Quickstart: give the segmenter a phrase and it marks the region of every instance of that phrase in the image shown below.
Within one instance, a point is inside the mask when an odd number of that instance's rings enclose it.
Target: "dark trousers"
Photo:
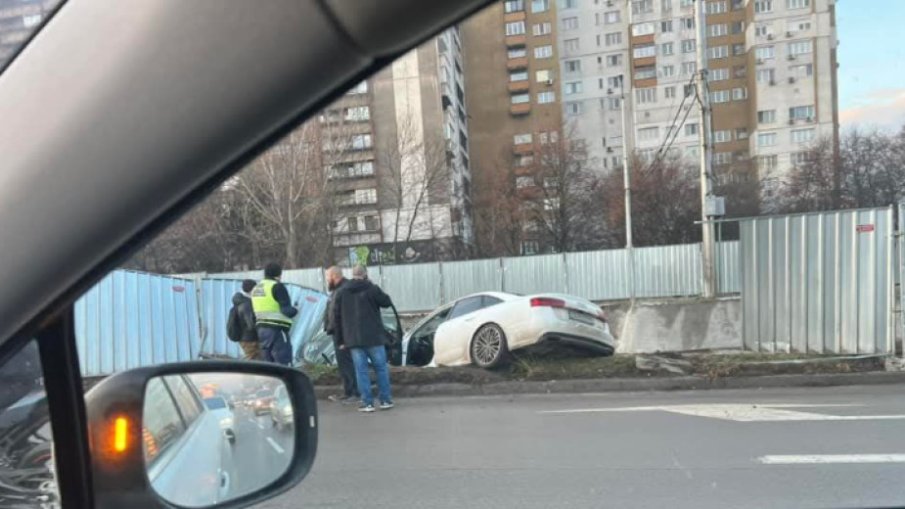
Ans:
[[[280,328],[264,326],[259,326],[257,329],[259,338],[261,359],[265,361],[278,363],[287,366],[291,366],[292,356],[292,349],[286,331]]]
[[[348,397],[351,396],[358,397],[359,393],[357,389],[356,375],[355,368],[350,350],[347,348],[340,349],[338,344],[334,343],[337,364],[344,390],[344,396]]]

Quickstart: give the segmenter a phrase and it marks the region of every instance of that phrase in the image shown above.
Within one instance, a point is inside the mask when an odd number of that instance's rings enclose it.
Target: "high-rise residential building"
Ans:
[[[333,213],[333,243],[338,259],[368,257],[370,263],[423,261],[463,255],[472,245],[471,190],[468,120],[465,110],[465,89],[461,44],[458,28],[452,28],[399,58],[394,63],[357,86],[324,110],[319,119],[323,163],[335,194]]]
[[[714,173],[720,175],[757,169],[760,179],[781,178],[784,172],[807,156],[806,149],[816,138],[837,136],[836,43],[834,0],[706,0],[706,25],[704,30],[709,100],[713,107],[712,130]],[[648,161],[669,146],[669,154],[697,161],[701,126],[694,85],[699,35],[695,24],[695,0],[562,0],[557,12],[564,121],[575,126],[576,135],[585,139],[592,160],[603,170],[620,167],[622,145],[620,97],[624,91],[628,134],[626,144]]]
[[[0,70],[4,67],[9,60],[43,21],[56,7],[61,0],[0,0]]]
[[[469,149],[476,183],[488,189],[501,174],[527,179],[539,144],[559,136],[563,127],[557,32],[556,0],[508,0],[491,5],[462,24],[467,89],[474,92],[468,94],[468,112],[470,119],[471,144]],[[521,248],[525,254],[538,251],[538,244],[527,230]]]

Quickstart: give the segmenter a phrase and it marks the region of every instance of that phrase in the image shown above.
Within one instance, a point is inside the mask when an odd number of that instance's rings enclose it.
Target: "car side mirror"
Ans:
[[[199,507],[236,508],[255,504],[284,492],[299,483],[309,472],[315,457],[317,445],[317,419],[316,402],[311,381],[300,371],[274,364],[230,361],[199,361],[140,368],[112,375],[94,387],[85,396],[93,472],[95,504],[98,508],[142,508]],[[272,395],[277,390],[286,391],[285,404],[268,405],[263,415],[257,410],[248,407],[235,410],[227,403],[233,396],[252,392]]]

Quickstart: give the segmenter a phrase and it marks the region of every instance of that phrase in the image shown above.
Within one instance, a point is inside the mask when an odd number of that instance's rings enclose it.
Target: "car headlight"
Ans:
[[[291,404],[287,404],[289,405],[284,406],[283,411],[284,415],[290,418],[293,414],[293,408]]]
[[[224,428],[232,427],[233,423],[233,419],[229,417],[225,417],[227,418],[222,418],[220,421],[220,425],[223,429]]]

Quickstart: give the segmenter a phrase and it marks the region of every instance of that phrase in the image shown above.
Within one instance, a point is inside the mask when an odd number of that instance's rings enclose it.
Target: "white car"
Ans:
[[[215,396],[204,398],[204,403],[210,412],[215,416],[219,423],[222,433],[228,440],[230,444],[235,444],[236,436],[234,425],[234,414],[228,404],[227,400],[220,396]]]
[[[558,342],[585,348],[603,355],[612,355],[615,349],[615,342],[600,307],[583,298],[560,294],[543,294],[523,296],[499,292],[487,292],[467,296],[443,306],[426,317],[404,336],[403,343],[405,365],[424,365],[458,366],[473,363],[478,366],[488,368],[504,363],[510,351],[541,344]]]

